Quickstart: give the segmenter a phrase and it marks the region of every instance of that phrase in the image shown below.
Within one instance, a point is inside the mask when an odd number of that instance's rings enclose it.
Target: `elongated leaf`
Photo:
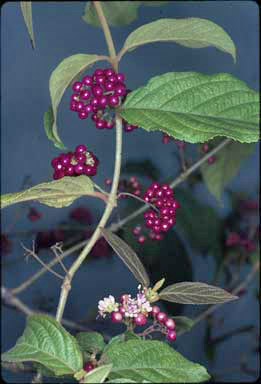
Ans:
[[[190,48],[203,48],[211,46],[215,47],[232,55],[235,62],[236,60],[236,49],[232,40],[226,32],[220,26],[209,20],[197,18],[188,18],[184,19],[162,19],[143,25],[131,33],[128,37],[119,55],[120,57],[125,53],[147,43],[151,43],[163,41],[168,42],[175,42]]]
[[[72,81],[90,66],[96,62],[104,59],[97,55],[79,54],[75,54],[75,55],[68,57],[61,62],[55,69],[52,73],[50,77],[49,83],[49,87],[52,105],[53,114],[53,118],[52,135],[56,141],[62,143],[57,131],[57,126],[56,122],[57,118],[57,109],[64,93],[66,89]]]
[[[53,141],[53,142],[55,146],[56,147],[60,149],[66,149],[66,148],[59,138],[56,137],[53,132],[53,127],[54,119],[52,107],[49,107],[48,111],[44,113],[44,128],[47,136],[49,140]]]
[[[83,365],[82,354],[78,345],[74,337],[67,332],[56,320],[46,315],[33,315],[28,317],[26,328],[23,334],[18,340],[14,347],[2,355],[2,361],[17,362],[30,361],[34,361],[42,364],[58,376],[66,374],[72,374],[81,369]]]
[[[137,381],[134,381],[130,379],[122,378],[119,378],[115,379],[111,381],[110,380],[106,382],[109,383],[114,383],[112,384],[123,383],[121,384],[126,383],[137,383]]]
[[[224,289],[199,282],[183,282],[168,286],[159,293],[160,299],[172,302],[186,304],[215,304],[222,303],[233,300],[238,299],[238,297],[231,294],[224,290]]]
[[[173,383],[200,382],[208,380],[209,376],[205,368],[186,359],[179,353],[165,343],[157,341],[140,341],[132,340],[125,343],[120,343],[112,346],[107,350],[106,355],[107,360],[113,364],[112,370],[109,376],[110,380],[124,377],[139,382],[146,380],[155,383]]]
[[[175,322],[176,324],[176,328],[175,328],[177,332],[183,331],[181,332],[189,331],[194,325],[194,320],[189,318],[185,316],[173,316],[172,318]]]
[[[147,273],[135,252],[128,246],[128,244],[110,231],[105,229],[101,229],[102,233],[106,240],[117,254],[127,266],[130,270],[136,279],[141,283],[143,287],[149,287],[150,282]]]
[[[87,195],[92,196],[94,192],[93,191],[93,185],[92,181],[86,175],[81,175],[76,177],[65,177],[61,179],[50,182],[42,183],[31,188],[27,190],[15,193],[6,194],[1,196],[1,208],[4,208],[10,205],[21,202],[33,200],[36,200],[43,204],[56,208],[60,208],[68,206],[76,199],[82,196]]]
[[[85,376],[81,382],[84,383],[103,383],[108,376],[112,368],[112,364],[107,364],[109,365],[103,365],[97,368],[96,368],[87,374]]]
[[[219,151],[215,156],[216,160],[211,166],[206,163],[201,166],[201,172],[204,180],[210,193],[220,202],[224,189],[229,182],[236,176],[240,169],[241,165],[247,157],[249,157],[254,151],[256,146],[257,145],[253,143],[249,144],[244,144],[236,142],[232,142]],[[215,140],[215,144],[218,144],[219,141]]]
[[[100,4],[102,6],[103,12],[109,25],[114,27],[127,25],[134,21],[137,17],[138,13],[138,9],[141,3],[140,1],[101,1]],[[82,17],[85,22],[96,27],[101,27],[95,8],[92,2],[87,2],[84,13],[83,17]]]
[[[191,143],[204,142],[218,136],[223,136],[247,143],[259,141],[259,94],[251,89],[242,81],[228,74],[206,75],[193,72],[173,72],[152,78],[147,85],[132,92],[128,95],[123,105],[119,110],[120,115],[131,124],[137,125],[148,131],[160,130],[177,139],[186,141]]]
[[[82,350],[87,352],[90,353],[97,353],[102,351],[105,346],[105,343],[102,335],[97,332],[81,332],[77,333],[76,338]]]
[[[23,16],[28,32],[29,36],[32,46],[33,50],[35,47],[35,43],[33,30],[32,15],[32,2],[30,1],[21,1],[20,3],[21,9]]]

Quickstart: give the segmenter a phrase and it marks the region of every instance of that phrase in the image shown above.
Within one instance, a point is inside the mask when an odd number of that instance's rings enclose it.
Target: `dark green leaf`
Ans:
[[[105,343],[102,335],[97,332],[81,332],[77,333],[76,338],[81,348],[84,352],[91,353],[96,353],[100,352],[104,349],[105,345]]]
[[[141,283],[143,287],[149,287],[150,282],[147,273],[135,252],[132,250],[128,244],[110,231],[106,229],[100,229],[103,235],[106,240],[111,246],[116,253],[126,265],[130,270],[136,279]]]
[[[48,111],[44,113],[44,128],[47,136],[49,140],[53,141],[53,142],[55,146],[56,147],[60,149],[66,149],[66,148],[59,138],[56,138],[52,131],[53,127],[54,119],[53,114],[52,107],[49,107]]]
[[[133,332],[131,331],[127,331],[123,334],[124,336],[124,341],[135,340],[141,340],[140,336],[139,336]]]
[[[182,282],[175,284],[171,285],[165,288],[159,293],[160,299],[165,300],[172,302],[184,304],[215,304],[222,303],[233,300],[238,299],[238,297],[231,294],[221,288],[214,286],[199,282]]]
[[[160,171],[158,167],[150,160],[149,159],[145,159],[137,161],[133,160],[129,161],[131,160],[126,161],[122,168],[122,173],[133,174],[137,175],[146,176],[151,179],[154,180],[158,180],[160,177]]]
[[[33,50],[35,47],[35,43],[33,30],[32,17],[32,2],[30,1],[21,1],[20,3],[21,9],[23,16],[27,29],[32,46]]]
[[[109,376],[110,380],[124,377],[139,382],[144,380],[156,383],[177,383],[198,382],[207,381],[210,377],[205,368],[184,358],[183,356],[165,343],[157,341],[140,341],[132,340],[124,343],[113,345],[107,350],[106,355],[107,360],[113,364],[112,370]]]
[[[141,1],[101,1],[100,3],[102,7],[104,15],[107,21],[110,26],[122,26],[127,25],[133,22],[137,17],[138,13],[138,9],[140,5]],[[92,25],[96,27],[101,27],[95,8],[92,2],[90,0],[86,5],[83,17],[82,17],[85,22]]]
[[[131,124],[137,125],[148,131],[160,130],[177,139],[186,141],[190,143],[204,142],[219,136],[223,136],[246,143],[259,141],[259,96],[257,92],[251,89],[242,81],[228,74],[205,75],[193,72],[171,72],[152,78],[145,87],[139,88],[128,95],[123,105],[119,110],[120,115]]]
[[[227,145],[218,152],[215,156],[216,159],[214,163],[210,165],[207,163],[202,164],[201,169],[202,175],[208,189],[213,196],[219,201],[221,200],[222,194],[227,184],[237,175],[244,160],[252,154],[256,148],[256,144],[253,143],[249,144],[244,144],[237,142],[233,142]],[[219,144],[220,140],[215,140],[215,144]]]
[[[219,49],[232,55],[235,62],[236,60],[236,49],[234,44],[229,35],[224,30],[224,29],[213,22],[209,20],[197,18],[175,19],[169,19],[165,18],[143,25],[131,33],[128,37],[119,55],[121,57],[125,53],[147,43],[162,42],[175,42],[189,48],[203,48],[211,46]]]
[[[65,177],[61,179],[50,182],[43,183],[35,186],[27,190],[21,192],[6,194],[1,196],[1,208],[4,208],[10,205],[21,202],[33,200],[37,200],[41,203],[52,207],[59,208],[65,207],[71,205],[74,200],[80,197],[85,195],[89,196],[93,195],[93,184],[90,178],[84,175],[81,175],[75,178],[73,177]]]
[[[81,369],[83,365],[82,354],[78,345],[74,337],[67,332],[56,320],[46,315],[32,315],[27,318],[27,323],[26,328],[23,334],[18,340],[14,347],[2,355],[2,360],[12,362],[34,361],[42,364],[58,376],[68,374],[72,374]]]

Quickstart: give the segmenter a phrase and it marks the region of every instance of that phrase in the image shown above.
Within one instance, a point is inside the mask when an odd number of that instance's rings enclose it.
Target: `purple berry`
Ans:
[[[117,83],[117,79],[116,75],[110,75],[112,76],[108,76],[107,79],[108,81],[114,84]]]
[[[114,123],[112,120],[111,122],[107,122],[106,124],[106,128],[109,129],[113,129],[114,127]]]
[[[113,69],[105,69],[104,71],[104,75],[107,77],[114,75],[115,75],[115,73]]]
[[[125,86],[120,84],[121,85],[118,85],[115,87],[114,94],[118,96],[123,97],[126,93],[126,88]]]
[[[80,98],[83,100],[88,100],[90,98],[91,94],[92,93],[88,90],[84,90],[80,92]]]
[[[156,319],[161,323],[165,323],[166,319],[167,321],[167,317],[166,313],[162,312],[160,312],[156,315]]]
[[[60,159],[61,158],[57,157],[53,159],[52,158],[51,164],[54,169],[59,162],[60,164]]]
[[[98,97],[103,95],[103,91],[102,87],[101,87],[98,85],[92,87],[92,91],[93,95]]]
[[[94,369],[94,365],[89,361],[85,363],[83,367],[83,369],[87,372],[89,372]]]
[[[159,312],[160,314],[160,307],[156,306],[153,306],[152,308],[152,312],[151,312],[153,316],[157,316],[158,314]]]
[[[147,319],[145,315],[143,313],[139,313],[134,319],[135,324],[139,326],[142,326],[146,324],[147,323]]]
[[[73,111],[77,111],[77,106],[78,102],[76,101],[71,101],[70,106],[70,110]]]
[[[84,103],[80,101],[77,103],[77,104],[76,108],[78,112],[79,112],[83,111],[84,107]]]
[[[76,153],[75,158],[78,164],[84,164],[86,161],[86,155],[83,153]]]
[[[90,76],[85,76],[82,80],[83,84],[87,86],[91,86],[93,83],[92,77]]]
[[[93,97],[91,100],[90,105],[91,103],[92,107],[98,107],[99,105],[99,98],[97,97]]]
[[[75,82],[72,87],[72,89],[76,92],[80,92],[83,84],[80,82]]]
[[[104,108],[107,106],[108,102],[107,96],[106,95],[102,95],[104,96],[99,97],[99,105]]]
[[[120,82],[124,82],[125,78],[124,74],[120,73],[116,74],[117,81]]]
[[[82,164],[78,164],[74,166],[74,170],[77,175],[80,175],[84,173],[84,165]]]
[[[94,73],[95,76],[102,76],[104,74],[104,70],[100,69],[96,69]]]
[[[145,236],[141,235],[140,237],[139,235],[138,241],[141,245],[142,244],[145,242],[146,238]]]
[[[71,101],[75,101],[78,102],[79,100],[79,95],[77,94],[73,94],[71,97]]]
[[[68,176],[73,176],[74,174],[74,166],[71,165],[67,166],[67,167],[65,171],[65,175]]]
[[[106,81],[104,84],[104,87],[106,91],[113,91],[115,87],[115,85],[111,82]]]
[[[101,85],[103,85],[105,82],[106,81],[106,77],[103,75],[98,75],[100,76],[96,76],[96,84]]]
[[[118,323],[122,322],[123,318],[122,314],[119,312],[112,312],[111,315],[111,319],[113,323]]]
[[[89,113],[93,112],[93,108],[91,104],[87,104],[85,107],[85,111],[88,113]]]
[[[176,339],[176,332],[177,331],[173,330],[170,329],[167,334],[167,339],[170,341],[175,341]]]
[[[106,121],[102,119],[98,119],[96,122],[96,128],[99,129],[104,129],[107,124],[106,125]]]
[[[166,322],[165,320],[165,325],[168,329],[172,330],[174,329],[176,325],[173,319],[171,318],[167,318]]]
[[[79,112],[78,113],[78,117],[81,119],[86,119],[88,117],[88,113],[84,110],[83,110]]]
[[[86,152],[87,150],[86,146],[84,145],[78,145],[75,149],[75,153],[78,154],[78,153],[81,154]]]

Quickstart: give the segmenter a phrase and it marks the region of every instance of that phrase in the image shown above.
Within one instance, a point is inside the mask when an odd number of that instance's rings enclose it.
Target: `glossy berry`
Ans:
[[[135,324],[139,326],[142,326],[146,324],[147,322],[147,318],[143,313],[139,313],[134,319]]]
[[[78,112],[78,115],[80,119],[86,119],[88,117],[88,113],[86,111],[82,110],[83,111]]]
[[[106,125],[106,121],[101,119],[98,119],[96,122],[96,128],[99,129],[104,129]]]
[[[77,154],[81,154],[86,152],[87,151],[87,147],[84,145],[78,145],[75,149],[75,153]]]
[[[85,76],[84,78],[83,76],[82,83],[87,86],[91,86],[93,82],[93,81],[91,76]]]
[[[72,89],[76,92],[80,92],[81,89],[83,84],[80,82],[75,82],[72,87]]]
[[[136,226],[133,230],[133,234],[137,236],[138,235],[140,234],[141,230],[141,226]]]
[[[211,165],[216,161],[216,158],[214,156],[210,156],[208,159],[208,164]]]
[[[124,74],[120,73],[116,74],[116,75],[118,83],[119,82],[124,82],[125,78]]]
[[[122,322],[123,318],[123,315],[119,312],[112,312],[111,315],[111,319],[113,323],[118,323]]]
[[[156,316],[156,318],[159,322],[164,324],[167,319],[167,317],[166,313],[162,312],[159,312]]]
[[[176,331],[174,330],[169,330],[167,333],[167,339],[172,342],[176,340]]]
[[[83,367],[83,369],[87,372],[89,372],[94,369],[94,365],[89,361],[85,363]]]
[[[169,329],[173,330],[174,329],[176,325],[173,319],[171,318],[167,318],[167,320],[165,322],[165,326]]]
[[[84,90],[80,92],[80,98],[83,100],[88,100],[90,98],[91,94],[92,93],[88,90]]]
[[[109,95],[108,101],[109,105],[113,107],[117,106],[119,103],[119,97],[115,95],[111,95],[110,97]]]
[[[138,241],[141,245],[142,244],[145,242],[146,238],[145,236],[141,235],[140,237],[139,235]]]
[[[153,306],[152,309],[151,313],[152,313],[153,316],[159,315],[157,314],[161,312],[161,311],[159,306]]]

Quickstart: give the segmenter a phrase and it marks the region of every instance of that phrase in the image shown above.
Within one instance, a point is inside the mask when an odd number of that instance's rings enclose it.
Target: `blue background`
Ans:
[[[1,128],[1,193],[15,192],[20,189],[26,175],[30,175],[34,185],[52,179],[50,161],[59,152],[46,137],[43,127],[43,115],[50,104],[48,85],[50,74],[63,59],[77,53],[108,54],[102,31],[87,24],[81,19],[85,2],[33,2],[33,19],[36,49],[32,51],[18,2],[6,2],[1,9]],[[227,72],[246,82],[251,88],[258,90],[259,79],[258,24],[259,10],[257,4],[251,1],[214,1],[184,2],[171,2],[163,7],[140,7],[138,19],[129,26],[111,29],[117,52],[121,48],[129,33],[141,25],[164,17],[171,18],[199,17],[208,19],[223,27],[237,46],[237,63],[233,63],[232,57],[214,48],[190,49],[171,43],[150,44],[125,55],[120,63],[120,70],[126,74],[128,88],[134,89],[143,85],[153,76],[172,71],[195,71],[207,74]],[[76,274],[65,311],[65,318],[76,320],[86,315],[88,308],[94,308],[99,299],[111,293],[116,296],[124,291],[135,292],[137,284],[123,264],[115,256],[112,262],[103,259],[89,264]],[[59,133],[65,145],[73,148],[80,143],[88,144],[101,161],[99,172],[94,181],[103,186],[104,179],[113,173],[114,132],[97,131],[91,121],[80,121],[68,108],[70,90],[65,93],[59,108],[58,119]],[[174,144],[162,145],[160,133],[149,134],[140,129],[130,134],[124,134],[123,147],[123,160],[149,158],[156,161],[162,172],[163,177],[176,176],[177,166],[173,157]],[[216,312],[218,317],[225,316],[224,332],[245,324],[259,324],[259,316],[257,303],[253,296],[254,283],[248,293],[238,301],[225,305]],[[247,333],[230,339],[218,346],[215,364],[208,367],[210,371],[221,371],[239,366],[241,352],[251,348],[253,341]],[[33,259],[26,264],[20,243],[16,240],[10,260],[18,258],[19,262],[10,265],[2,270],[3,285],[11,288],[17,286],[40,267]],[[84,200],[80,199],[70,207],[60,210],[34,204],[43,214],[43,218],[35,224],[30,223],[23,212],[15,227],[15,231],[24,231],[32,229],[53,227],[67,217],[72,208],[82,204]],[[175,347],[187,358],[207,366],[202,340],[205,324],[201,322],[189,333],[177,340]],[[2,315],[2,351],[11,348],[24,329],[25,316],[3,306]],[[258,186],[258,145],[256,151],[243,165],[237,178],[231,182],[230,186],[254,196]],[[55,305],[59,300],[60,281],[48,273],[18,297],[33,307],[33,298],[38,295],[53,297]],[[195,280],[207,282],[211,280],[214,266],[212,259],[204,259],[191,251]],[[216,207],[222,215],[229,211],[228,199],[225,195],[225,207],[221,210],[202,184],[198,189],[198,198]],[[12,206],[2,212],[2,231],[12,224],[18,206]],[[228,372],[221,377],[225,381],[253,381],[250,376],[237,372]],[[30,379],[4,371],[3,376],[6,381],[26,383]],[[104,204],[94,201],[90,204],[92,212],[101,215]],[[195,316],[204,309],[187,306],[184,313],[189,316]],[[258,366],[257,356],[249,355],[249,365],[255,370]],[[32,239],[28,238],[24,243],[30,247]]]

